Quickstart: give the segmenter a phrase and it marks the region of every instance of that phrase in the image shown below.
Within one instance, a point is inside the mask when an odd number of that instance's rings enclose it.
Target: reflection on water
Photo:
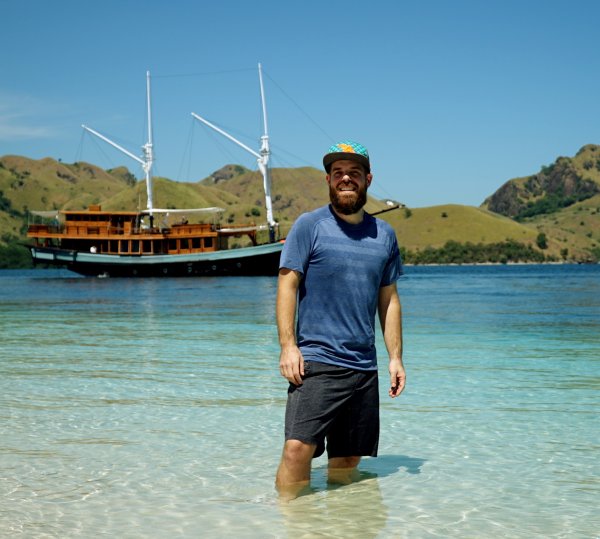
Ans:
[[[287,534],[290,539],[323,537],[345,539],[363,539],[376,538],[386,526],[388,518],[388,508],[383,500],[376,475],[365,473],[358,481],[349,485],[337,486],[308,494],[289,502],[279,503],[279,509],[283,515]]]
[[[316,538],[321,537],[347,539],[377,538],[388,524],[389,508],[384,502],[379,483],[379,479],[395,475],[402,471],[411,474],[419,474],[426,460],[400,455],[381,455],[376,458],[364,458],[350,482],[332,483],[326,466],[313,470],[311,486],[297,498],[289,502],[281,501],[279,507],[290,538]]]

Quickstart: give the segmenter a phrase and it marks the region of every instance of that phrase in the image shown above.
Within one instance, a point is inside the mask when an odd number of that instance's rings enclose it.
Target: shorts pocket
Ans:
[[[310,376],[312,369],[313,371],[313,362],[309,361],[304,361],[304,374],[303,378],[306,378],[309,374]]]

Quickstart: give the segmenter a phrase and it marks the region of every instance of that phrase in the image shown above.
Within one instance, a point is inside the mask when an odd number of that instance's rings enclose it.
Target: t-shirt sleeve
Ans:
[[[312,239],[314,226],[314,222],[305,215],[301,215],[296,221],[292,227],[285,241],[283,249],[281,254],[279,268],[285,268],[305,274],[312,246]]]
[[[385,267],[381,281],[381,287],[395,283],[403,274],[403,268],[398,245],[395,233],[393,230],[387,232],[390,234],[390,256]]]

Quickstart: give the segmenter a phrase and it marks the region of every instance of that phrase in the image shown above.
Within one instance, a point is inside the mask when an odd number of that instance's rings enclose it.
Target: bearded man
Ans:
[[[275,484],[283,498],[294,498],[310,483],[311,461],[327,451],[329,480],[334,483],[351,481],[362,456],[377,456],[379,436],[379,400],[374,316],[378,314],[389,359],[390,397],[397,397],[404,389],[406,377],[402,359],[402,312],[396,282],[403,272],[395,231],[385,222],[366,213],[367,191],[373,179],[368,152],[364,146],[353,141],[345,141],[331,146],[323,159],[331,204],[299,216],[287,237],[281,257],[278,284],[276,314],[280,346],[280,373],[289,383],[285,422],[285,442]]]

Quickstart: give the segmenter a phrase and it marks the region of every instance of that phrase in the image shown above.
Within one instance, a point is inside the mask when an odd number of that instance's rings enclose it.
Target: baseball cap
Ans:
[[[345,140],[330,147],[323,158],[323,163],[325,170],[329,173],[332,163],[338,160],[353,160],[363,165],[368,173],[370,170],[370,163],[368,151],[364,146],[357,142],[349,140]]]

